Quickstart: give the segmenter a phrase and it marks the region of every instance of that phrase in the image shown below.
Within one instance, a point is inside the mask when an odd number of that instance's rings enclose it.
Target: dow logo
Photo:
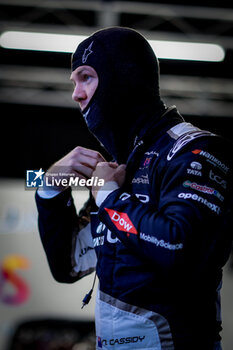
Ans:
[[[18,270],[23,269],[28,269],[30,266],[28,259],[22,256],[16,255],[9,255],[1,262],[0,269],[0,302],[11,305],[16,305],[24,303],[28,299],[30,295],[30,289],[28,285],[18,273]]]
[[[111,220],[118,230],[130,233],[136,234],[138,233],[136,229],[126,213],[119,212],[108,208],[105,208],[109,215]]]

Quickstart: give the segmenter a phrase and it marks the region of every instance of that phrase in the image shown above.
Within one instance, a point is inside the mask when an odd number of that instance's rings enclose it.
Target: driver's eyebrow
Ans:
[[[76,74],[79,76],[86,70],[87,70],[87,68],[83,68],[79,70]],[[70,80],[73,81],[75,80],[72,78],[72,75],[71,73]]]

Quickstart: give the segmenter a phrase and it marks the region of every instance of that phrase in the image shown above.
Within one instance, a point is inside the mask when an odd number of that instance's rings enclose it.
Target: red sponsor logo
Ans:
[[[194,154],[198,154],[203,150],[198,149],[194,150],[191,152]]]
[[[126,213],[116,211],[111,209],[105,208],[105,209],[109,215],[111,220],[118,230],[134,234],[138,234],[137,230],[136,229]]]
[[[145,160],[143,165],[145,166],[145,167],[149,165],[152,158],[153,157],[147,157]]]

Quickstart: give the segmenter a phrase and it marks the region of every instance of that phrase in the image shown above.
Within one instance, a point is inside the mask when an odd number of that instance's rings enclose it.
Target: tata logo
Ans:
[[[199,170],[203,169],[202,168],[202,164],[198,162],[194,161],[190,164],[190,165],[192,169]]]
[[[119,231],[123,231],[128,233],[137,234],[138,234],[137,230],[136,229],[126,213],[116,211],[112,209],[106,208],[105,209],[109,215],[111,220],[115,226]]]

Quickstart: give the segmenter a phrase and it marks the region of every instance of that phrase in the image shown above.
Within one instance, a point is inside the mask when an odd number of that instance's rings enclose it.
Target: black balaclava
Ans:
[[[89,129],[119,164],[126,162],[129,155],[132,150],[135,138],[151,119],[160,117],[165,112],[165,107],[160,98],[159,89],[159,68],[158,61],[151,47],[145,38],[136,31],[128,28],[118,27],[110,27],[96,32],[81,43],[77,48],[72,57],[72,72],[78,67],[84,65],[90,66],[96,70],[99,80],[98,86],[90,102],[82,112]]]

